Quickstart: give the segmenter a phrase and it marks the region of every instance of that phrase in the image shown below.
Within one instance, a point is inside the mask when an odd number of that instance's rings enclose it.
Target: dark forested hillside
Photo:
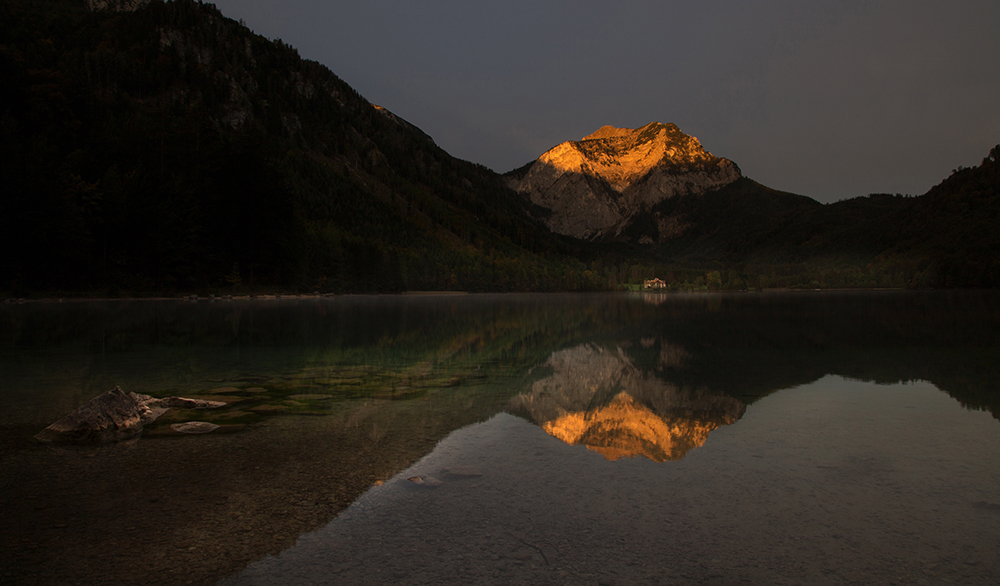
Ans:
[[[749,286],[840,287],[1000,287],[1000,147],[995,147],[978,167],[959,169],[923,196],[873,194],[824,205],[805,197],[775,191],[745,178],[696,198],[670,198],[652,210],[662,219],[667,217],[680,234],[656,247],[658,262],[668,258],[676,266],[703,267],[704,278],[698,284],[711,288],[709,267],[717,267],[716,287],[724,286],[727,274],[733,275],[736,289]],[[656,230],[656,226],[634,225],[629,230]]]
[[[918,254],[930,258],[934,265],[937,284],[948,287],[1000,287],[1000,145],[994,147],[978,167],[956,169],[951,176],[922,196],[913,200],[911,213],[901,218],[895,233],[896,238],[886,253],[892,255]]]
[[[4,0],[0,5],[0,67],[5,85],[0,104],[0,177],[5,188],[0,210],[0,290],[162,291],[244,286],[330,291],[386,291],[406,289],[579,289],[599,286],[570,255],[573,245],[531,220],[526,203],[486,168],[452,158],[417,128],[365,100],[321,64],[305,60],[281,40],[270,42],[222,15],[211,5],[185,0],[151,4],[135,12],[89,11],[81,0]]]
[[[833,266],[846,267],[855,272],[867,270],[890,275],[892,286],[1000,287],[1000,161],[1000,147],[994,147],[978,167],[959,169],[924,195],[918,197],[884,194],[876,194],[794,211],[773,222],[760,224],[742,236],[745,241],[733,240],[729,253],[732,260],[757,263],[778,262],[808,263],[814,267]]]

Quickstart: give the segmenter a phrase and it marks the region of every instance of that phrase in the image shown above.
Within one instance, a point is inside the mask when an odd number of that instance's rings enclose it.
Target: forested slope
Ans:
[[[769,224],[761,224],[744,234],[742,250],[735,247],[730,250],[732,260],[761,263],[778,261],[808,263],[814,267],[841,266],[894,274],[895,286],[976,287],[1000,287],[1000,161],[1000,147],[994,147],[978,167],[957,169],[946,179],[923,195],[915,197],[885,194],[874,194],[792,212]]]
[[[208,5],[185,0],[151,4],[135,12],[88,11],[84,3],[70,0],[5,0],[0,6],[0,68],[4,81],[0,110],[0,171],[5,193],[0,206],[0,290],[169,291],[242,285],[328,291],[387,291],[407,289],[531,290],[595,288],[598,284],[573,257],[575,242],[553,236],[530,216],[528,205],[487,168],[451,158],[418,128],[371,104],[321,64],[302,59],[291,46],[260,37]]]
[[[716,267],[721,275],[717,286],[726,285],[724,274],[735,273],[739,286],[874,287],[1000,287],[1000,161],[1000,147],[994,147],[979,166],[959,169],[924,195],[873,194],[822,205],[806,197],[779,192],[743,178],[718,190],[695,197],[669,199],[658,205],[657,213],[673,219],[673,224],[683,229],[682,235],[666,241],[655,250],[659,257],[685,266]]]

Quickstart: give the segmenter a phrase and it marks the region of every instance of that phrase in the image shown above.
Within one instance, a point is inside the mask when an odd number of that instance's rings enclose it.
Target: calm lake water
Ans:
[[[0,305],[0,539],[0,579],[6,584],[858,584],[1000,584],[1000,293],[970,292],[828,292],[744,294],[488,295],[38,303]],[[170,410],[133,441],[100,446],[51,446],[34,440],[34,433],[113,386],[156,396],[184,396],[226,401],[226,407],[210,411]],[[170,424],[205,420],[221,427],[203,436],[178,433]]]

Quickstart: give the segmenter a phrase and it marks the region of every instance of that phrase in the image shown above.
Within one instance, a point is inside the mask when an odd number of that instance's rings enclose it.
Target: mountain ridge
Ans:
[[[606,126],[567,146],[557,165],[535,161],[502,176],[480,165],[452,157],[416,126],[367,100],[322,64],[304,59],[285,42],[262,38],[208,4],[188,0],[108,3],[138,10],[87,10],[87,0],[0,0],[0,71],[6,84],[0,98],[0,176],[4,188],[0,215],[0,292],[13,297],[275,291],[338,293],[419,290],[510,291],[568,291],[614,289],[658,276],[677,289],[730,289],[788,287],[1000,287],[998,146],[976,167],[958,170],[922,197],[876,194],[829,204],[771,189],[743,176],[736,163],[714,156],[672,124],[652,123],[634,130]],[[560,184],[559,205],[510,188],[528,179]],[[608,153],[616,149],[630,154],[624,165]]]
[[[554,232],[587,240],[617,238],[635,216],[672,197],[704,193],[728,184],[742,176],[739,167],[731,161],[714,156],[703,148],[697,138],[685,134],[674,124],[651,123],[635,129],[621,128],[607,125],[578,141],[566,141],[545,152],[535,161],[506,175],[511,188],[527,196],[535,204],[551,211],[544,221]]]

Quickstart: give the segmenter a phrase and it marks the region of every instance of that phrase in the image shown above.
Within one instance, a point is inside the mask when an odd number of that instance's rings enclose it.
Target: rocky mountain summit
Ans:
[[[653,122],[635,130],[606,126],[578,141],[565,142],[549,150],[535,161],[507,174],[508,186],[530,197],[532,203],[552,211],[545,221],[553,232],[585,239],[616,239],[634,218],[648,212],[659,203],[672,197],[704,193],[732,183],[741,177],[740,169],[732,161],[714,156],[703,148],[698,139],[682,132],[676,125]],[[662,226],[660,233],[670,233],[670,226]]]

